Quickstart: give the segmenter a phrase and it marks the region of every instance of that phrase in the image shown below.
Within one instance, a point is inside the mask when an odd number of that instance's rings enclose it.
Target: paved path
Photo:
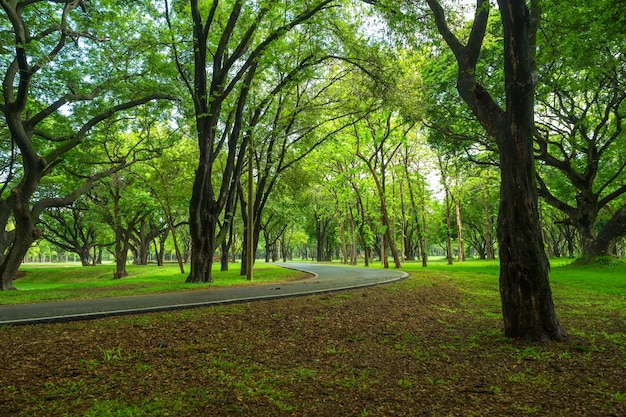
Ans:
[[[0,325],[18,325],[91,319],[117,315],[133,314],[191,308],[203,306],[282,298],[332,292],[365,287],[397,281],[406,278],[406,273],[396,270],[387,270],[337,266],[309,263],[285,263],[277,265],[312,273],[314,277],[300,281],[235,287],[210,287],[205,290],[200,290],[140,296],[117,297],[91,300],[82,300],[10,305],[0,305]]]

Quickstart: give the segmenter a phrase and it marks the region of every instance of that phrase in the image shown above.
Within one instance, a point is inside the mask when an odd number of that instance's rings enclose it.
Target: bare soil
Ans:
[[[495,292],[483,299],[465,292],[451,281],[424,277],[410,279],[402,283],[337,294],[81,322],[0,328],[0,415],[5,416],[472,416],[626,416],[626,314],[623,310],[597,316],[597,310],[582,311],[576,306],[560,305],[561,321],[572,334],[567,342],[538,344],[526,341],[506,340],[502,334]]]

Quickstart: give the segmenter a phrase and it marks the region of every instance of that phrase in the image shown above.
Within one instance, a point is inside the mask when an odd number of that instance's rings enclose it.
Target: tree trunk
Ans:
[[[381,207],[381,219],[384,230],[383,237],[381,244],[381,253],[384,252],[384,256],[385,268],[388,268],[387,247],[388,246],[393,256],[395,268],[401,268],[401,263],[398,254],[397,247],[395,241],[391,236],[391,230],[389,217],[387,209],[386,200],[384,194],[384,190],[381,183],[372,167],[370,165],[370,172],[371,172],[376,185],[379,196]]]
[[[452,246],[451,239],[452,241],[451,234],[451,212],[450,193],[447,187],[445,187],[445,194],[446,216],[446,248],[447,264],[452,266],[453,262]]]
[[[129,275],[126,268],[129,246],[127,242],[127,238],[125,234],[120,225],[118,225],[115,231],[116,235],[115,250],[115,255],[116,269],[114,273],[114,279],[120,279]]]
[[[420,226],[420,217],[417,206],[411,179],[409,178],[408,165],[408,148],[406,152],[404,168],[405,168],[405,174],[407,179],[407,183],[409,191],[409,196],[416,226],[416,231],[418,242],[418,249],[420,253],[418,255],[422,260],[422,266],[427,267],[427,253],[425,234],[426,221],[424,204],[422,204],[422,217],[423,225]]]
[[[493,245],[492,227],[492,223],[490,214],[489,205],[488,193],[486,184],[483,184],[484,190],[484,208],[485,220],[484,224],[485,230],[485,246],[486,258],[490,260],[495,259],[495,253]]]
[[[428,241],[426,233],[427,227],[426,204],[424,200],[422,200],[421,208],[421,212],[422,228],[420,234],[419,232],[420,238],[419,237],[420,247],[422,251],[422,267],[427,267],[428,259]]]
[[[89,247],[83,247],[85,248],[80,248],[75,251],[76,254],[78,254],[82,266],[90,266],[91,264],[91,254],[90,256],[91,248]]]
[[[206,203],[206,197],[202,191],[196,192],[194,186],[190,208],[190,224],[191,252],[190,273],[186,280],[189,283],[212,283],[212,271],[213,259],[216,249],[216,236],[218,221],[218,215],[210,210]],[[197,176],[196,182],[203,182]]]
[[[506,95],[506,113],[497,128],[497,140],[500,153],[501,184],[498,223],[498,234],[500,261],[500,288],[506,337],[529,338],[535,340],[558,340],[565,336],[556,317],[548,276],[549,264],[544,248],[539,225],[538,200],[533,152],[534,106],[534,83],[532,75],[532,65],[531,36],[529,24],[530,17],[525,0],[499,0],[504,32],[505,81]]]
[[[4,257],[0,266],[1,280],[1,290],[14,290],[15,288],[13,284],[19,268],[31,245],[39,238],[39,234],[32,221],[30,210],[28,204],[28,200],[24,201],[16,197],[12,199],[10,205],[14,220],[15,232],[10,235],[13,239],[8,252]]]
[[[345,226],[345,222],[343,218],[342,218],[339,225],[339,231],[341,244],[342,264],[348,264],[348,252],[345,233],[346,235]]]
[[[456,215],[457,223],[457,227],[458,235],[457,239],[458,253],[458,262],[465,262],[465,249],[463,235],[463,225],[461,213],[461,208],[457,198],[455,200]]]
[[[626,206],[622,206],[602,228],[598,234],[592,240],[588,239],[583,239],[583,258],[589,262],[598,257],[615,256],[616,254],[616,248],[615,244],[619,238],[623,237],[626,226]]]

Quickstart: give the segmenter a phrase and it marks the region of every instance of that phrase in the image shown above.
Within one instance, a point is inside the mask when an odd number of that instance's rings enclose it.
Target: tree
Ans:
[[[495,259],[495,220],[497,216],[498,194],[497,172],[493,169],[489,167],[483,167],[483,169],[477,171],[475,175],[468,178],[464,181],[468,185],[462,190],[464,203],[462,208],[464,221],[463,224],[465,235],[470,246],[477,251],[479,258],[484,259]]]
[[[193,168],[197,165],[195,145],[189,136],[178,132],[170,132],[173,137],[173,145],[163,150],[161,157],[150,160],[141,165],[135,172],[149,189],[153,198],[157,201],[173,242],[174,249],[181,274],[184,274],[184,261],[179,242],[179,226],[183,225],[187,226],[189,200],[193,178]]]
[[[428,149],[418,142],[418,138],[417,129],[413,129],[413,140],[408,140],[404,144],[401,163],[407,188],[413,221],[415,227],[417,243],[419,250],[418,258],[421,258],[423,267],[427,266],[428,260],[427,217],[426,201],[428,192],[423,172],[428,165]],[[415,152],[419,152],[419,157]]]
[[[230,228],[225,227],[218,233],[220,218],[228,201],[234,200],[248,143],[242,135],[250,90],[257,74],[263,72],[263,56],[274,43],[295,27],[334,5],[334,0],[321,0],[311,4],[296,4],[270,1],[253,4],[239,0],[228,2],[214,2],[207,8],[196,0],[191,0],[190,7],[193,36],[192,54],[194,67],[191,72],[185,67],[180,55],[175,51],[179,73],[193,100],[199,153],[199,162],[194,182],[190,206],[190,231],[192,242],[191,269],[187,282],[211,282],[213,257],[218,244]],[[222,152],[226,153],[226,162],[218,178],[213,175],[217,158],[221,156]],[[233,213],[229,209],[224,224],[229,226]],[[171,12],[167,7],[168,20],[172,25]],[[184,17],[182,9],[179,14]]]
[[[400,120],[397,115],[390,111],[373,113],[364,119],[363,124],[355,125],[354,134],[356,141],[356,156],[364,162],[375,184],[380,203],[382,230],[383,238],[381,248],[381,258],[385,266],[388,268],[387,253],[388,246],[393,256],[395,268],[401,268],[401,263],[396,246],[395,237],[391,235],[391,224],[386,199],[386,177],[389,165],[401,147],[400,139],[405,137],[408,131],[412,128],[412,124],[407,124]]]
[[[172,99],[169,95],[154,92],[163,91],[142,67],[143,62],[134,52],[155,39],[127,36],[131,21],[101,20],[101,13],[108,12],[105,4],[99,3],[90,10],[85,1],[34,0],[28,2],[2,1],[1,31],[13,37],[11,47],[4,48],[0,63],[3,72],[1,112],[5,122],[0,129],[10,140],[2,145],[3,184],[1,190],[0,211],[0,286],[2,290],[13,289],[12,281],[30,245],[42,235],[37,226],[41,213],[47,208],[67,206],[102,178],[132,163],[135,153],[130,153],[104,171],[94,159],[79,161],[68,158],[82,147],[95,145],[93,133],[105,122],[113,122],[115,116],[160,99]],[[64,170],[74,176],[74,188],[61,195],[50,188],[41,194],[40,185],[43,178],[58,170]],[[125,5],[124,12],[136,13],[143,5]],[[146,34],[145,26],[133,24],[137,33]],[[156,64],[161,61],[156,55],[152,62]],[[115,13],[121,12],[116,3]],[[14,228],[7,232],[9,223]]]
[[[537,57],[539,78],[538,101],[541,117],[537,120],[536,149],[539,167],[539,192],[546,202],[565,214],[564,222],[574,227],[580,236],[583,260],[591,261],[599,256],[613,255],[615,242],[626,234],[626,163],[624,159],[623,122],[626,115],[626,46],[626,38],[618,21],[623,18],[623,7],[605,1],[581,3],[565,1],[557,5],[546,4],[546,14],[538,40],[541,44]],[[580,37],[587,40],[583,43],[579,42]]]
[[[128,276],[126,268],[128,253],[132,248],[133,233],[140,228],[142,223],[147,219],[155,208],[156,204],[150,197],[148,192],[134,174],[129,171],[115,172],[109,179],[100,183],[94,196],[103,219],[111,228],[115,237],[114,252],[116,267],[113,277],[119,279]]]
[[[549,264],[544,250],[538,212],[538,200],[533,153],[534,113],[534,42],[540,15],[537,2],[532,1],[530,11],[523,0],[498,0],[503,31],[503,44],[505,87],[504,109],[476,79],[476,69],[489,16],[489,3],[485,0],[478,0],[472,30],[465,45],[451,31],[445,19],[445,13],[438,1],[428,0],[438,30],[456,57],[458,66],[457,89],[480,123],[496,142],[498,148],[501,178],[500,201],[497,232],[500,261],[500,288],[505,329],[505,336],[538,340],[559,340],[565,337],[555,312],[548,276]]]
[[[556,315],[548,276],[549,264],[544,250],[538,211],[538,198],[533,151],[535,82],[534,77],[535,40],[540,14],[537,1],[532,1],[530,10],[524,0],[498,0],[499,16],[502,29],[502,49],[504,82],[502,96],[495,96],[499,90],[491,89],[483,81],[479,66],[487,27],[491,15],[489,0],[477,0],[475,16],[470,30],[463,39],[455,33],[440,2],[433,0],[426,0],[437,30],[456,59],[456,88],[474,116],[496,144],[499,158],[501,183],[497,233],[500,259],[500,289],[505,332],[507,337],[541,340],[559,340],[565,337]],[[400,9],[395,3],[386,7],[397,15]],[[497,60],[493,65],[501,64]]]
[[[98,245],[102,243],[99,239],[99,231],[96,223],[93,219],[93,214],[90,210],[88,199],[80,199],[76,200],[70,207],[59,207],[51,209],[45,212],[42,218],[42,223],[45,228],[44,239],[66,251],[77,254],[83,266],[95,265],[96,258],[92,252]]]
[[[320,58],[310,55],[299,57],[297,52],[292,52],[290,59],[295,61],[288,73],[282,73],[280,68],[286,65],[285,58],[277,63],[277,67],[273,72],[277,80],[269,80],[267,75],[265,83],[276,86],[265,93],[252,115],[247,134],[254,137],[253,155],[255,178],[255,193],[253,201],[254,249],[258,244],[260,227],[264,209],[277,184],[287,176],[291,170],[300,170],[299,164],[313,152],[339,133],[359,120],[367,112],[356,106],[352,88],[353,73],[361,70],[349,62],[351,58],[325,55],[323,50]],[[292,31],[295,36],[291,50],[302,47],[301,40],[309,36],[310,27],[304,34],[297,30]],[[242,216],[246,225],[248,221],[245,199],[239,198],[242,202]],[[242,256],[241,274],[245,276],[247,267],[247,256]],[[243,245],[245,254],[247,245]]]

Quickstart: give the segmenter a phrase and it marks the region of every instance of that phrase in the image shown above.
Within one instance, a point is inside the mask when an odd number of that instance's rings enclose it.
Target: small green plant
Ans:
[[[367,417],[371,414],[366,410],[368,409],[364,408],[360,411],[359,416],[362,417]]]
[[[397,381],[397,386],[403,389],[408,389],[412,388],[412,384],[410,380],[406,379],[401,379]]]
[[[139,407],[126,404],[112,400],[106,400],[104,401],[96,400],[90,409],[82,415],[86,417],[137,417],[145,415]]]
[[[285,403],[277,399],[271,398],[270,396],[269,400],[281,411],[286,412],[291,412],[295,410],[295,407],[291,405]]]
[[[102,360],[105,363],[109,363],[122,361],[123,357],[122,348],[118,346],[110,349],[105,349],[101,347],[98,348],[101,354]]]
[[[306,368],[302,367],[298,367],[294,369],[294,371],[297,377],[304,380],[313,378],[315,376],[316,370],[314,369]]]
[[[80,359],[79,362],[80,368],[83,369],[91,371],[97,368],[99,364],[98,360],[92,359],[88,360]]]
[[[135,370],[138,372],[146,372],[152,369],[152,366],[144,363],[139,363],[135,366]]]

